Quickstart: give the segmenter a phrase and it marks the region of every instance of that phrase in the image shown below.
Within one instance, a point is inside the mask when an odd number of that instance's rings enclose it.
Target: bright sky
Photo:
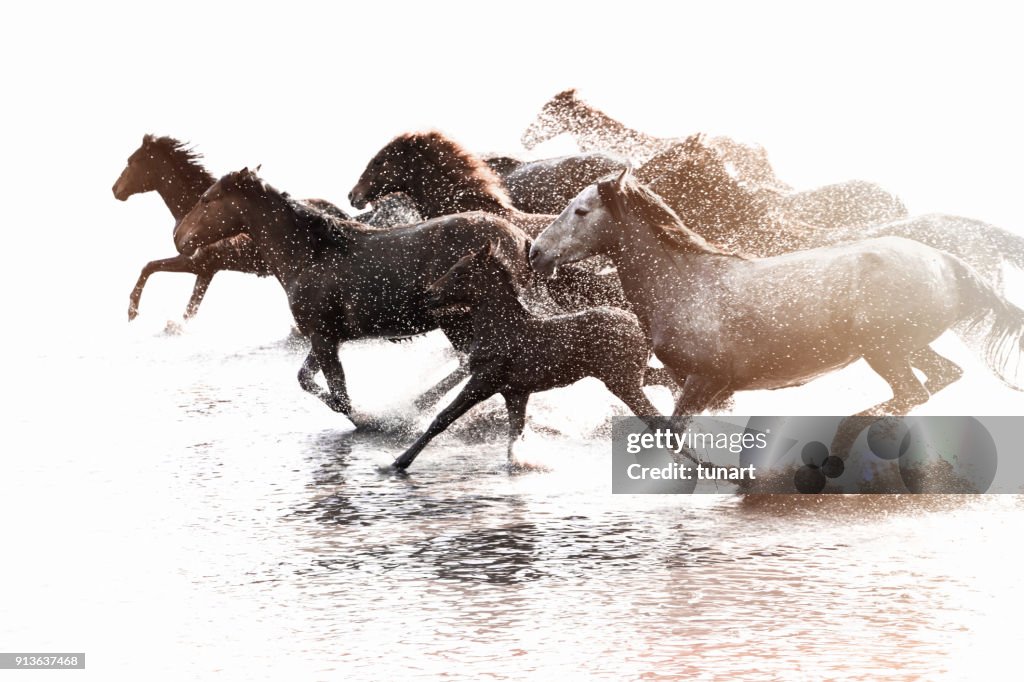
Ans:
[[[634,2],[398,3],[376,2],[321,5],[296,1],[254,10],[251,3],[13,4],[0,27],[2,70],[6,241],[8,289],[33,281],[33,298],[13,302],[35,316],[41,298],[50,306],[101,311],[123,319],[124,298],[143,261],[172,254],[169,217],[157,196],[136,197],[125,204],[113,200],[109,188],[146,131],[194,141],[216,175],[261,162],[266,180],[297,195],[343,200],[369,157],[396,133],[436,126],[480,151],[520,152],[519,136],[545,101],[562,88],[577,86],[585,99],[634,127],[657,134],[682,135],[701,130],[761,142],[784,180],[803,187],[851,178],[874,180],[901,195],[914,213],[945,211],[981,218],[1018,232],[1024,229],[1019,197],[1024,182],[1021,81],[1024,47],[1013,5],[997,3],[662,3]],[[117,281],[117,301],[93,294],[90,281]],[[540,155],[571,151],[563,139],[537,149]]]

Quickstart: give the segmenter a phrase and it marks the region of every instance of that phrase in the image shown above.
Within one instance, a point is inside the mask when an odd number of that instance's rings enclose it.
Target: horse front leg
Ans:
[[[198,274],[195,262],[191,259],[181,255],[175,257],[151,261],[144,266],[130,296],[130,302],[128,314],[130,322],[137,317],[142,293],[150,275],[156,272],[176,272]]]
[[[328,338],[321,334],[310,334],[311,353],[324,375],[329,390],[317,396],[333,410],[349,416],[351,412],[351,403],[348,395],[344,371],[338,355],[338,347],[341,340],[334,338]]]
[[[445,408],[432,422],[425,432],[400,456],[393,462],[392,467],[399,470],[403,470],[407,468],[429,442],[475,405],[495,394],[495,390],[491,382],[485,378],[478,375],[473,377],[452,403]]]

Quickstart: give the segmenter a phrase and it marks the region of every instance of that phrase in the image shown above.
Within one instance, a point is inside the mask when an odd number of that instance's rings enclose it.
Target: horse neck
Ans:
[[[655,234],[652,228],[632,217],[627,228],[620,230],[619,242],[615,251],[610,255],[619,275],[624,295],[646,326],[662,304],[666,283],[678,282],[686,291],[705,284],[714,276],[710,271],[723,255],[678,250],[664,244]],[[672,304],[677,309],[684,309],[691,299],[684,295]]]
[[[301,220],[294,207],[282,196],[268,195],[262,199],[264,203],[249,210],[259,218],[246,221],[249,226],[249,234],[276,278],[284,285],[297,279],[306,268],[319,266],[319,255],[323,250],[325,244],[334,241],[317,222]]]
[[[156,190],[172,214],[176,222],[180,221],[198,201],[207,188],[214,184],[216,179],[199,164],[191,163],[171,164],[170,172],[161,174],[159,183]]]
[[[465,169],[451,169],[438,165],[429,171],[413,174],[416,185],[409,194],[414,197],[425,218],[433,218],[470,211],[483,211],[503,215],[512,208],[507,199],[498,195],[490,188],[476,178],[468,176],[469,171]]]

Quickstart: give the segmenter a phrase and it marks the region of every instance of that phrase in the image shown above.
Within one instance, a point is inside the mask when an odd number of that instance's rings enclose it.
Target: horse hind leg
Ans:
[[[505,400],[509,423],[509,436],[507,452],[508,469],[513,472],[541,469],[541,467],[523,461],[519,455],[522,445],[522,438],[526,422],[526,409],[530,397],[530,393],[520,394],[510,394],[502,393]]]
[[[892,356],[880,355],[865,358],[870,366],[889,384],[893,392],[893,398],[860,412],[857,416],[881,416],[885,415],[902,416],[915,407],[924,403],[929,399],[930,393],[913,372],[910,356]]]
[[[432,407],[452,389],[470,374],[468,357],[464,355],[460,355],[459,362],[459,366],[446,377],[414,401],[414,406],[419,410],[424,411]]]
[[[924,385],[929,394],[933,395],[961,378],[964,371],[954,362],[936,352],[929,345],[910,354],[910,364],[924,373],[926,377]]]
[[[673,416],[698,415],[713,406],[722,404],[732,393],[722,381],[705,376],[691,375],[686,378],[673,412]]]

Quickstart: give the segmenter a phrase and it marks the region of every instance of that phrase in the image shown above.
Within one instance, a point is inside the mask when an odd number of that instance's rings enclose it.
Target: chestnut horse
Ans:
[[[156,191],[161,197],[177,223],[186,215],[206,189],[217,180],[202,165],[201,155],[185,143],[170,137],[157,137],[147,133],[138,149],[130,155],[125,167],[112,188],[115,198],[124,201],[134,194]],[[183,318],[186,322],[195,315],[215,274],[223,270],[245,272],[264,277],[272,273],[247,235],[237,235],[219,242],[210,244],[189,257],[183,255],[152,261],[145,265],[131,294],[128,316],[131,321],[137,316],[142,292],[150,276],[157,272],[176,272],[196,274],[196,281]],[[357,220],[383,226],[416,222],[421,220],[409,203],[396,196],[396,200],[377,207],[372,213],[356,216]],[[343,219],[349,218],[340,208],[325,200],[308,199],[307,204]]]

